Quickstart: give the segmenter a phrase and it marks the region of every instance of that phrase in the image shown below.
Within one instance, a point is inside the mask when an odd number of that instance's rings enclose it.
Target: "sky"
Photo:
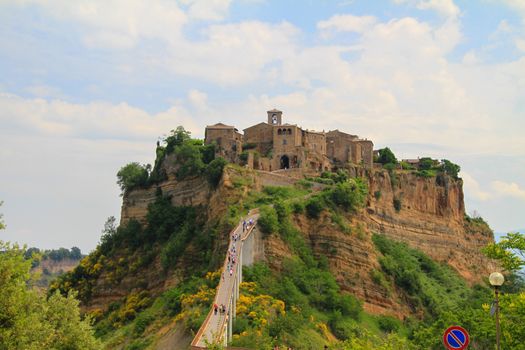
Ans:
[[[154,163],[155,142],[180,125],[202,139],[205,125],[223,122],[242,129],[266,119],[266,111],[275,107],[283,111],[284,122],[295,123],[307,129],[323,130],[338,129],[373,140],[376,149],[389,146],[399,159],[429,156],[438,159],[448,159],[461,165],[467,212],[480,214],[497,233],[525,228],[525,12],[525,0],[390,0],[276,1],[254,0],[54,0],[0,0],[0,199],[7,229],[0,233],[0,240],[14,241],[43,248],[79,246],[85,253],[97,246],[106,217],[120,215],[121,199],[115,173],[128,162]]]

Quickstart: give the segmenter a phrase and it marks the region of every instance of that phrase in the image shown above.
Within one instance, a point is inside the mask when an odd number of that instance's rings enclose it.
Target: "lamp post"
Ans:
[[[496,340],[497,350],[500,350],[500,335],[499,312],[499,288],[504,282],[504,277],[501,273],[497,272],[494,272],[490,274],[489,279],[489,283],[494,287],[495,293],[495,305],[496,327]]]

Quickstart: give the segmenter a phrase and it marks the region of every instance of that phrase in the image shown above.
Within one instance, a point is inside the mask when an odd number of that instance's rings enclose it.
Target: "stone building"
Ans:
[[[243,136],[235,127],[223,124],[224,123],[218,123],[210,126],[206,126],[205,133],[205,143],[207,144],[216,143],[216,155],[222,157],[230,162],[238,162],[238,155],[242,152]]]
[[[206,127],[206,143],[216,142],[218,147],[217,154],[233,162],[237,161],[244,145],[245,152],[249,153],[248,160],[249,165],[257,169],[270,171],[293,168],[308,169],[319,171],[329,170],[336,166],[341,166],[347,163],[361,164],[367,167],[372,167],[373,161],[373,142],[336,130],[327,133],[303,129],[295,124],[282,123],[282,111],[275,109],[267,111],[267,121],[245,128],[243,136],[232,126],[228,126],[221,123]]]

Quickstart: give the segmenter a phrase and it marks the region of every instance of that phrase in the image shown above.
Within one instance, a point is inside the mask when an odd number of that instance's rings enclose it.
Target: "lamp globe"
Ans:
[[[489,282],[492,286],[497,287],[501,286],[504,282],[504,276],[499,272],[494,272],[490,274],[489,278]]]

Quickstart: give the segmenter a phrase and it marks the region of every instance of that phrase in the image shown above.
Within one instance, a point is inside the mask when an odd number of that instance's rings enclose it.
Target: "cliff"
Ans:
[[[364,302],[364,309],[372,313],[391,314],[401,317],[413,312],[406,304],[402,291],[395,289],[388,291],[371,278],[375,271],[381,270],[378,260],[379,255],[372,242],[371,237],[373,233],[383,234],[392,239],[403,242],[426,253],[435,260],[450,265],[470,284],[479,283],[489,272],[491,262],[480,253],[480,249],[493,240],[492,232],[485,226],[474,225],[466,219],[463,198],[462,181],[443,175],[427,178],[408,171],[389,172],[385,170],[366,171],[361,168],[352,168],[349,172],[355,176],[365,177],[368,181],[369,194],[364,209],[345,218],[350,228],[350,234],[334,223],[330,215],[325,211],[318,220],[309,219],[304,215],[294,215],[294,224],[303,234],[318,257],[327,257],[330,270],[343,290],[349,291]],[[163,194],[170,196],[173,205],[198,205],[204,207],[209,220],[219,218],[227,212],[229,204],[239,203],[250,191],[259,191],[265,186],[290,186],[297,181],[295,172],[291,178],[284,172],[279,173],[255,172],[231,167],[226,169],[222,182],[217,189],[212,189],[201,177],[178,182],[174,177],[158,185]],[[148,205],[155,201],[157,188],[134,190],[124,197],[122,209],[122,224],[133,218],[144,223]],[[261,260],[268,262],[274,269],[279,269],[281,260],[290,255],[290,250],[276,234],[258,240],[257,249],[263,252]],[[222,249],[220,241],[215,249]]]
[[[400,171],[396,173],[390,173],[386,171],[376,171],[367,174],[361,171],[368,179],[369,191],[366,208],[354,215],[348,215],[346,219],[350,228],[350,233],[344,231],[334,223],[329,214],[325,213],[317,220],[308,219],[305,215],[294,215],[294,222],[310,244],[317,256],[323,256],[328,258],[330,270],[343,290],[347,290],[363,301],[365,310],[372,313],[391,314],[401,318],[414,312],[407,304],[403,290],[386,288],[373,279],[373,274],[381,270],[378,260],[379,254],[375,248],[371,238],[373,233],[382,234],[394,240],[405,242],[411,247],[421,250],[436,261],[450,265],[470,284],[480,283],[483,277],[488,275],[492,262],[483,256],[479,250],[494,239],[489,227],[482,225],[475,225],[466,219],[463,200],[462,181],[443,176],[428,178],[419,177],[413,173]],[[281,240],[276,236],[271,236],[263,243],[267,261],[278,270],[280,261],[289,254]]]

